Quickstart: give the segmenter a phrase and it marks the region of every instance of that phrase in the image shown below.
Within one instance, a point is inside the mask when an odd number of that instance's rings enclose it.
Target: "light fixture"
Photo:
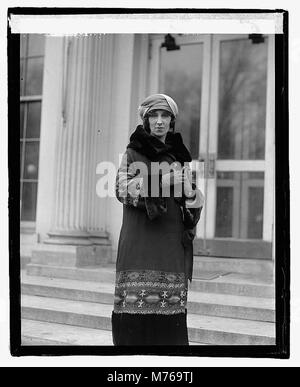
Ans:
[[[262,34],[249,34],[249,36],[248,36],[250,40],[251,40],[253,44],[257,44],[264,43],[265,39]]]
[[[166,34],[168,35],[165,35],[165,39],[163,43],[162,42],[161,47],[164,47],[168,50],[166,51],[179,50],[180,48],[180,46],[176,44],[175,38],[170,34]]]

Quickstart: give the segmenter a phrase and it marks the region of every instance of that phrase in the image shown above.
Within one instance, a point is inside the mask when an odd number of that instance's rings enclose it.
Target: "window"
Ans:
[[[265,135],[266,113],[267,69],[267,55],[268,41],[266,37],[264,42],[259,44],[253,44],[250,39],[225,40],[221,42],[220,49],[220,73],[219,96],[219,123],[218,146],[218,159],[241,160],[261,160],[265,159]]]
[[[236,171],[234,172],[217,172],[216,231],[216,237],[228,238],[255,239],[263,239],[263,216],[264,194],[264,172],[242,172]]]
[[[36,218],[36,209],[38,182],[39,148],[42,96],[42,89],[45,39],[43,35],[30,34],[22,34],[20,38],[20,136],[20,195],[21,201],[20,205],[21,211],[21,221],[34,222]]]
[[[184,143],[188,146],[193,159],[198,159],[199,151],[200,121],[201,119],[200,114],[203,66],[203,43],[195,43],[191,44],[181,44],[179,51],[168,51],[164,48],[161,48],[159,92],[165,93],[173,97],[180,108],[180,113],[176,121],[176,128],[182,135]]]

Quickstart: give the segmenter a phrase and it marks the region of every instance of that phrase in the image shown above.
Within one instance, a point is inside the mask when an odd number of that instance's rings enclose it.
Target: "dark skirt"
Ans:
[[[174,314],[172,315],[148,314],[112,313],[112,324],[113,344],[116,346],[131,346],[174,345],[183,345],[188,346],[187,315],[186,310],[185,313]]]

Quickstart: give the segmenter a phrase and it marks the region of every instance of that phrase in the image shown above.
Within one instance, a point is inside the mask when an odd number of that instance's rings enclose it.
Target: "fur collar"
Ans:
[[[133,133],[130,138],[130,142],[126,148],[131,148],[146,156],[152,161],[158,161],[162,155],[167,154],[171,156],[175,161],[179,161],[182,165],[185,162],[190,162],[192,159],[190,153],[183,143],[183,141],[180,133],[177,132],[173,133],[168,131],[166,138],[166,142],[164,143],[155,137],[146,132],[142,125],[138,125],[136,129]]]

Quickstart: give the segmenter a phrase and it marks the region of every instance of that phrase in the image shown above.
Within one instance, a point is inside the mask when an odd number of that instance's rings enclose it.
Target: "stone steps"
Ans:
[[[36,264],[30,264],[26,267],[28,275],[57,278],[71,279],[83,281],[108,282],[114,282],[115,278],[114,270],[110,267],[106,267],[92,266],[83,268],[71,267],[56,266]]]
[[[248,274],[259,276],[272,278],[274,275],[274,263],[272,260],[258,259],[252,259],[224,258],[216,257],[198,256],[194,256],[194,266],[195,270],[214,271],[223,271],[233,273]]]
[[[64,245],[44,244],[35,244],[35,247],[30,254],[32,264],[68,267],[82,267],[90,265],[100,265],[104,263],[108,264],[111,251],[111,245],[107,241],[102,245],[97,247],[97,254],[94,250],[89,255],[79,246]],[[194,255],[194,270],[195,274],[199,271],[222,271],[234,273],[258,275],[266,277],[274,277],[274,263],[272,260],[262,259],[229,258],[225,258],[209,256],[200,256]]]
[[[270,271],[270,262],[244,260],[211,258],[207,261],[206,257],[195,257],[194,278],[190,286],[188,302],[188,326],[190,343],[196,345],[266,345],[275,344],[275,288]],[[55,260],[41,262],[37,259],[26,267],[28,272],[22,271],[22,316],[24,324],[24,332],[22,336],[24,345],[70,345],[70,341],[81,343],[77,345],[89,345],[90,338],[99,330],[99,337],[93,345],[112,345],[111,340],[111,318],[115,276],[115,265],[74,267],[70,264],[53,266]],[[242,262],[246,264],[250,272],[233,272]],[[86,329],[80,342],[81,329]],[[262,270],[266,270],[267,275],[261,275]],[[257,262],[260,267],[255,269]]]
[[[68,325],[34,320],[22,319],[22,345],[80,345],[87,346],[91,345],[96,346],[109,345],[113,345],[111,331],[107,330],[95,329],[72,325]]]
[[[219,271],[252,275],[272,278],[274,275],[274,263],[272,260],[260,259],[226,258],[203,256],[194,256],[194,274],[203,271]],[[96,265],[101,264],[101,262],[108,262],[101,256],[101,260],[96,256],[88,258],[84,257],[80,257],[79,263],[74,252],[74,246],[62,246],[48,245],[46,251],[44,245],[42,245],[33,250],[32,253],[31,263],[38,265],[45,265],[57,267],[77,267],[80,262],[80,267]],[[114,263],[108,266],[114,267]],[[103,245],[103,249],[107,248]]]
[[[188,302],[188,312],[191,313],[210,316],[227,317],[237,319],[249,320],[256,321],[275,322],[275,300],[270,299],[229,295],[204,293],[189,291]]]
[[[111,316],[112,308],[109,304],[81,301],[77,301],[37,296],[23,295],[21,300],[22,314],[22,318],[26,320],[33,320],[77,326],[92,329],[111,330]],[[253,321],[211,316],[206,316],[190,313],[188,315],[188,322],[189,338],[191,342],[224,345],[270,345],[275,344],[275,324],[267,322]]]
[[[275,304],[274,299],[268,298],[260,298],[219,294],[212,294],[190,290],[188,296],[188,311],[191,313],[224,317],[236,318],[259,321],[275,322]],[[113,283],[101,283],[77,281],[71,280],[52,278],[43,278],[41,277],[22,275],[22,294],[41,296],[79,301],[102,303],[112,305],[113,303],[113,297],[114,287]]]
[[[212,280],[199,280],[195,277],[190,285],[190,289],[196,291],[208,293],[227,294],[237,295],[241,296],[252,297],[275,298],[275,288],[273,280],[252,275],[243,274],[237,273],[231,273],[224,276],[221,276]]]
[[[36,345],[40,346],[41,345],[45,346],[49,345],[60,346],[112,346],[113,344],[111,331],[105,330],[87,328],[71,325],[52,323],[41,321],[22,319],[22,345],[29,346]],[[200,343],[194,342],[190,342],[190,345],[207,345]]]
[[[253,297],[274,298],[275,296],[275,287],[272,278],[269,277],[237,273],[231,273],[212,280],[201,280],[197,279],[197,274],[199,277],[200,271],[194,269],[194,278],[191,284],[191,290],[209,293],[229,294]],[[27,264],[27,274],[31,276],[38,276],[54,278],[59,278],[84,281],[90,281],[99,283],[103,282],[112,283],[115,281],[115,271],[114,266],[100,267],[87,267],[83,268],[55,266],[36,264]],[[205,271],[202,269],[201,274]]]

